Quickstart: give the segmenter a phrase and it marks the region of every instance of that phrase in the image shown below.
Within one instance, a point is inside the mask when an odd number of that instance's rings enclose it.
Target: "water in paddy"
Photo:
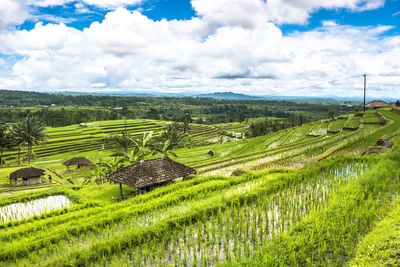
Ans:
[[[69,207],[73,205],[71,201],[66,197],[62,195],[57,196],[50,196],[46,198],[42,198],[24,203],[9,204],[8,206],[0,207],[0,222],[6,222],[14,220],[18,220],[34,216]]]
[[[249,257],[259,246],[263,246],[272,239],[309,215],[311,211],[323,208],[327,202],[339,189],[344,184],[362,174],[367,165],[356,163],[342,166],[322,173],[315,179],[291,185],[284,189],[265,197],[261,196],[255,201],[242,205],[231,206],[230,208],[216,212],[212,215],[201,218],[192,224],[183,225],[172,234],[170,238],[149,240],[143,244],[114,255],[105,262],[98,262],[101,266],[106,265],[113,266],[117,263],[121,266],[147,266],[169,265],[178,266],[182,265],[191,266],[214,266],[220,261]],[[262,186],[262,184],[253,183],[235,188],[239,191],[255,187]]]

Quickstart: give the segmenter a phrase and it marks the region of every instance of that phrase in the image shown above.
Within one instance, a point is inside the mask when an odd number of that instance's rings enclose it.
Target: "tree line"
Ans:
[[[340,114],[354,112],[354,106],[341,102],[329,101],[303,101],[263,100],[231,99],[219,99],[192,97],[148,97],[118,96],[46,94],[33,92],[8,91],[0,90],[1,105],[0,112],[0,122],[13,123],[24,118],[29,115],[38,118],[47,126],[63,126],[101,120],[130,119],[146,119],[165,120],[179,122],[188,121],[201,124],[214,124],[230,122],[242,122],[247,118],[271,117],[288,119],[293,115],[306,117],[315,120],[327,118],[329,109],[334,109]],[[49,107],[53,103],[58,107]]]
[[[277,131],[291,127],[299,126],[305,123],[311,122],[313,120],[309,117],[306,117],[302,115],[291,114],[287,119],[279,120],[266,118],[260,121],[250,123],[249,128],[250,132],[253,137],[268,134],[268,133]]]

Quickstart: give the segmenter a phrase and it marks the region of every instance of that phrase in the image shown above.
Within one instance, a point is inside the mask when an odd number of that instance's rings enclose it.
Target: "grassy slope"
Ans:
[[[400,198],[398,197],[390,207],[391,212],[379,222],[377,224],[360,242],[355,258],[349,265],[352,266],[400,266]]]
[[[128,246],[161,240],[166,241],[166,233],[171,235],[181,230],[182,225],[191,225],[191,221],[199,219],[213,210],[229,209],[231,201],[241,203],[258,199],[260,193],[264,196],[273,189],[284,192],[294,176],[301,181],[306,181],[311,178],[311,173],[324,173],[323,169],[316,171],[317,166],[324,166],[324,163],[318,163],[310,167],[310,173],[302,176],[303,170],[286,173],[257,173],[238,178],[215,176],[198,178],[157,189],[145,195],[135,196],[132,189],[124,187],[124,196],[132,196],[127,200],[117,205],[118,185],[62,187],[47,190],[0,197],[0,205],[39,197],[45,194],[53,194],[66,193],[77,205],[70,211],[63,214],[55,213],[46,219],[37,218],[31,221],[19,222],[20,226],[14,229],[0,229],[0,238],[11,238],[11,232],[17,236],[0,254],[3,259],[12,259],[21,252],[19,259],[30,265],[40,259],[46,260],[48,265],[73,263],[86,264],[87,260],[96,262],[104,255],[113,255],[120,251],[121,245]],[[341,264],[351,259],[356,253],[355,249],[362,235],[369,232],[378,216],[385,216],[385,206],[390,204],[390,195],[399,189],[398,176],[399,155],[394,153],[383,158],[375,157],[370,160],[381,162],[375,167],[371,166],[367,173],[348,185],[343,185],[338,193],[329,201],[327,208],[315,210],[310,216],[303,218],[286,234],[282,234],[273,239],[271,244],[258,248],[257,253],[243,259],[243,264],[268,265],[268,263],[297,264],[312,261],[316,264],[334,260]],[[265,149],[284,149],[293,150],[296,143],[301,147],[315,140],[318,144],[327,139],[333,141],[322,145],[322,149],[341,145],[341,149],[351,151],[357,146],[367,147],[374,144],[378,138],[396,132],[400,127],[400,115],[387,111],[381,112],[390,122],[384,126],[370,125],[357,131],[343,132],[337,135],[328,135],[319,139],[305,136],[313,128],[307,125],[293,130],[283,131],[266,136],[232,143],[178,150],[180,161],[196,164],[209,160],[208,149],[215,149],[217,159],[223,160],[234,155],[238,155]],[[148,215],[167,214],[166,219],[156,219],[154,227],[131,229],[124,224],[135,225],[139,213]],[[261,182],[260,186],[249,192],[238,191],[234,196],[226,195],[227,190],[242,186],[253,180]],[[102,234],[103,229],[108,229],[108,236]],[[66,243],[57,243],[62,239],[69,239]],[[92,202],[94,207],[82,207]],[[347,139],[351,141],[346,146],[342,146]],[[41,233],[40,229],[45,229],[47,233]],[[351,158],[343,158],[344,163]],[[31,253],[32,257],[23,258]],[[35,231],[40,232],[36,238]]]

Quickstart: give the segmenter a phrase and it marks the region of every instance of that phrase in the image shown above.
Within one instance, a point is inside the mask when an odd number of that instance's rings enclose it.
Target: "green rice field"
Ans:
[[[180,179],[142,194],[129,186],[122,185],[123,202],[119,200],[119,185],[107,182],[99,185],[93,182],[86,183],[95,173],[95,169],[85,168],[68,170],[60,164],[72,155],[85,156],[95,161],[112,159],[113,147],[102,147],[102,138],[111,133],[117,133],[124,128],[124,121],[115,121],[88,123],[86,127],[73,126],[46,129],[50,137],[43,146],[35,148],[36,158],[32,164],[53,173],[54,181],[41,184],[42,188],[23,187],[20,192],[14,192],[8,184],[8,174],[17,168],[13,166],[0,169],[0,252],[0,266],[397,266],[400,261],[399,254],[400,249],[398,220],[400,207],[400,114],[387,109],[376,111],[367,111],[363,117],[353,116],[333,121],[319,121],[253,138],[232,138],[220,143],[219,131],[239,133],[246,133],[246,125],[237,123],[222,125],[192,125],[188,135],[199,142],[174,150],[177,156],[172,159],[196,169],[198,174],[190,179]],[[145,131],[161,131],[168,121],[126,121],[130,133],[140,135]],[[380,138],[391,141],[394,147],[377,149],[376,142]],[[237,170],[243,171],[238,177],[230,175]],[[15,156],[15,151],[5,153],[11,158]]]

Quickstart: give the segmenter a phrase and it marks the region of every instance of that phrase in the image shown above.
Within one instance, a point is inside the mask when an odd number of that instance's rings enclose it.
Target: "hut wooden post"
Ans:
[[[122,201],[122,183],[119,183],[120,197],[120,201]]]

